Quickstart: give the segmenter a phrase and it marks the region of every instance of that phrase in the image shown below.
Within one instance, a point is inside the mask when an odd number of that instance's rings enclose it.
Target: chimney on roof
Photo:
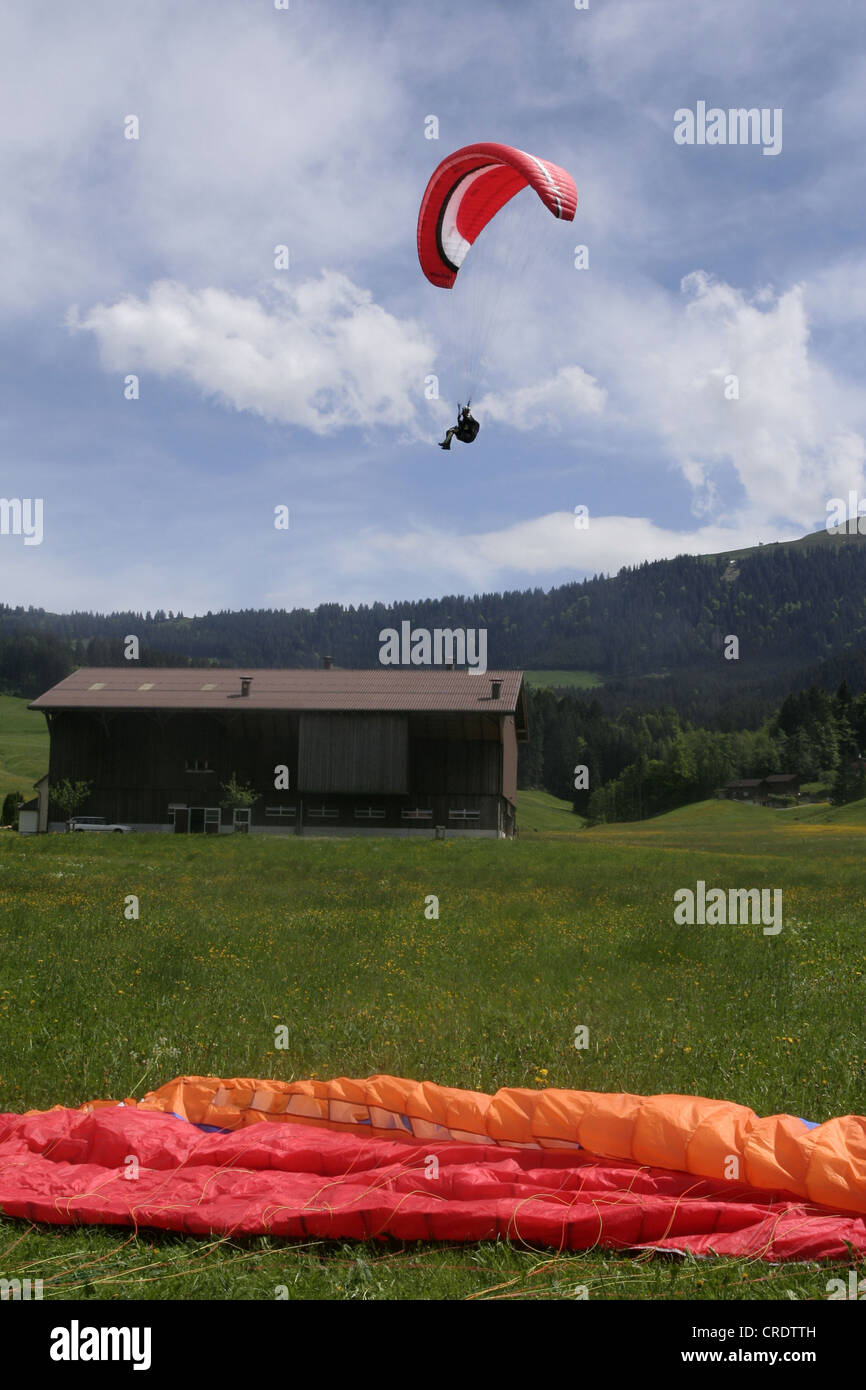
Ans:
[[[322,663],[323,669],[328,670],[332,669],[333,661],[332,656],[327,655],[322,657]]]
[[[241,676],[241,697],[249,697],[250,688],[252,681],[252,677],[246,676]]]
[[[491,699],[498,700],[500,697],[502,682],[500,679],[491,679]]]

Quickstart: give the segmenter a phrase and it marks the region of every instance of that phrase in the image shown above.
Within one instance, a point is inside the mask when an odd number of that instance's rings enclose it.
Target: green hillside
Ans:
[[[816,547],[825,548],[847,543],[856,546],[866,541],[866,535],[859,532],[851,533],[844,531],[837,535],[831,534],[826,528],[791,541],[775,542],[719,553],[728,558],[740,559],[752,556],[759,552],[764,553],[771,553],[775,551],[806,551]],[[718,556],[705,556],[704,559],[714,559]]]
[[[743,859],[762,859],[765,865],[775,860],[780,874],[786,872],[788,857],[795,853],[805,863],[810,863],[821,881],[827,876],[826,857],[829,853],[853,865],[862,855],[862,830],[866,829],[866,799],[834,808],[826,803],[783,810],[713,799],[683,807],[645,821],[604,825],[581,831],[581,844],[593,842],[643,848],[655,841],[661,854],[682,849],[709,854],[723,853]]]
[[[578,834],[584,824],[583,819],[572,812],[571,804],[546,792],[537,790],[519,790],[517,801],[517,822],[520,836],[540,836],[547,837]]]
[[[49,739],[44,716],[27,710],[27,700],[0,694],[0,800],[10,791],[20,792],[26,801],[33,795],[33,783],[48,771]]]
[[[584,819],[573,813],[569,802],[542,791],[521,790],[518,794],[518,825],[520,838],[554,839],[578,835],[582,844],[598,842],[644,845],[651,840],[673,846],[709,851],[723,845],[736,854],[748,854],[750,849],[771,853],[787,853],[789,844],[796,841],[807,854],[827,836],[835,835],[859,855],[860,843],[850,835],[866,827],[866,799],[835,807],[825,802],[783,809],[764,807],[713,798],[685,806],[643,821],[608,824],[588,828]]]

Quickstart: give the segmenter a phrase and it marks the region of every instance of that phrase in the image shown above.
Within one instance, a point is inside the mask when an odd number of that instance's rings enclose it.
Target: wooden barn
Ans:
[[[773,797],[788,796],[799,798],[801,780],[796,774],[772,774],[763,778],[737,779],[730,782],[716,794],[722,798],[764,805]]]
[[[90,797],[78,812],[141,829],[183,833],[410,834],[509,837],[515,833],[517,743],[527,738],[526,704],[522,672],[454,669],[296,670],[128,668],[81,668],[29,705],[45,714],[50,732],[49,789],[64,780],[91,784]],[[231,779],[259,793],[252,805],[222,806]],[[53,824],[62,817],[52,805]]]

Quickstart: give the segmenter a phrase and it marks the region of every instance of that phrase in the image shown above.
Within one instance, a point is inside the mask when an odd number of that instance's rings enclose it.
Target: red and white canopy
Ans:
[[[451,288],[469,249],[485,226],[508,201],[525,187],[532,187],[550,212],[559,219],[573,221],[577,204],[577,189],[571,176],[561,167],[515,148],[496,143],[479,143],[457,150],[441,162],[430,179],[419,212],[417,235],[419,260],[425,275],[435,286]]]

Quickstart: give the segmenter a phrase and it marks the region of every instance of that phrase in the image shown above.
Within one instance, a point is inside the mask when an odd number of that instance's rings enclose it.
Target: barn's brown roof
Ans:
[[[412,711],[479,712],[521,715],[520,723],[525,722],[522,672],[512,670],[477,672],[430,667],[420,669],[386,668],[372,670],[340,669],[274,669],[82,667],[29,704],[34,710],[88,709],[138,709],[207,710],[237,708],[253,710]],[[248,695],[241,695],[241,677],[251,678]],[[501,682],[498,698],[492,698],[493,681]]]

